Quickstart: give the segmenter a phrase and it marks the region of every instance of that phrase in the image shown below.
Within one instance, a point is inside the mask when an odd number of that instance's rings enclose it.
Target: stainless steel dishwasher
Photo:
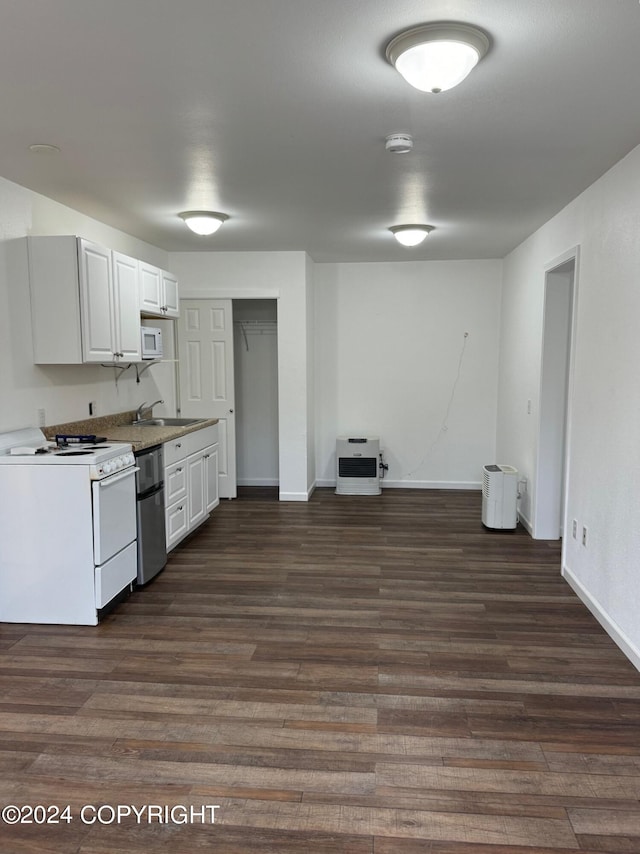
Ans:
[[[135,453],[138,470],[136,474],[137,540],[138,557],[137,580],[138,585],[147,584],[163,569],[167,561],[165,522],[163,467],[163,453],[160,445]]]

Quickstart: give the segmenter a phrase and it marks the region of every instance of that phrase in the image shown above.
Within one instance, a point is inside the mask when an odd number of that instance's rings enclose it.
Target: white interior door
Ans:
[[[219,445],[218,454],[219,476],[219,496],[225,498],[235,498],[237,494],[236,471],[234,364],[232,301],[228,299],[221,300],[207,299],[182,299],[180,303],[180,316],[178,322],[178,335],[180,410],[181,417],[196,417],[217,418],[219,422]]]

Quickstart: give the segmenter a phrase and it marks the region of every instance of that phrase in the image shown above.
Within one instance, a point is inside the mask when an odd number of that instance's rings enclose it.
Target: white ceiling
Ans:
[[[640,142],[640,3],[636,0],[251,0],[0,0],[0,175],[167,250],[305,250],[316,261],[365,261],[502,257]],[[461,20],[484,28],[493,39],[490,52],[460,87],[435,96],[413,90],[384,59],[385,43],[401,29],[435,20]],[[212,238],[190,235],[176,213],[201,207],[226,212],[231,218]],[[387,230],[390,225],[419,221],[437,226],[422,247],[401,248]],[[385,153],[385,136],[398,130],[412,133],[416,144],[411,155]],[[51,143],[61,148],[59,155],[35,155],[28,150],[31,143]]]

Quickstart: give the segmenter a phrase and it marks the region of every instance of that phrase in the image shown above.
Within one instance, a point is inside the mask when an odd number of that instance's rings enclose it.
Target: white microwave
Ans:
[[[150,327],[141,325],[141,354],[143,360],[148,360],[161,358],[163,354],[162,337],[162,332],[160,328]]]

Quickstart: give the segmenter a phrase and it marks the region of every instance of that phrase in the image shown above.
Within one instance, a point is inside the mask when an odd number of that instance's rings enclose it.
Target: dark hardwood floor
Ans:
[[[561,579],[559,543],[535,542],[524,532],[492,533],[481,527],[479,492],[389,490],[379,497],[350,497],[319,489],[309,503],[278,503],[270,490],[245,490],[238,501],[222,503],[205,527],[171,555],[167,568],[148,588],[136,591],[97,628],[0,625],[0,804],[71,807],[60,823],[10,825],[11,810],[0,824],[1,854],[190,854],[195,851],[232,854],[560,854],[577,851],[640,853],[640,676]],[[148,822],[149,812],[117,818],[116,806],[186,807]]]

